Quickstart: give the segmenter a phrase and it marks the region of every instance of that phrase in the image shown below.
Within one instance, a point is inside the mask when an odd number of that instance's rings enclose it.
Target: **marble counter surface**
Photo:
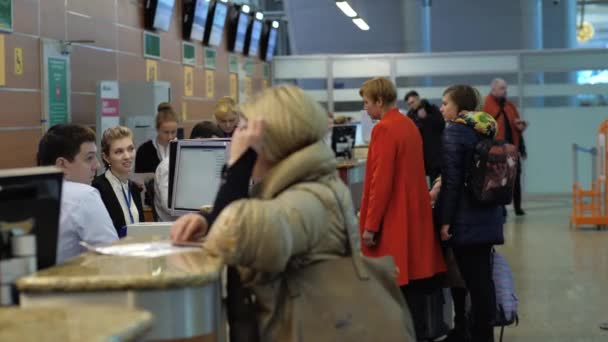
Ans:
[[[60,265],[49,268],[18,280],[17,286],[20,292],[79,292],[102,291],[114,291],[175,288],[200,286],[218,280],[220,275],[222,264],[220,260],[207,254],[202,249],[199,251],[152,258],[111,256],[101,255],[90,252],[85,253]],[[130,239],[119,243],[132,242],[142,242],[141,239]]]
[[[121,308],[90,306],[86,307],[74,307],[0,308],[0,341],[14,341],[27,342],[31,341],[60,342],[107,341],[131,341],[143,335],[152,326],[152,316],[148,312]]]
[[[338,164],[337,167],[338,169],[343,168],[351,168],[359,166],[362,166],[366,164],[366,159],[353,159],[351,160],[338,160]]]

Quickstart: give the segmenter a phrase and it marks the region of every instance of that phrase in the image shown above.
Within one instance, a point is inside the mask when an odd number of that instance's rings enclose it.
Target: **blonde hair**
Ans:
[[[178,117],[170,104],[166,102],[163,102],[158,105],[157,109],[158,111],[156,117],[156,129],[160,129],[163,123],[168,122],[174,122],[178,123]]]
[[[324,138],[327,131],[327,111],[301,89],[295,86],[285,85],[269,88],[244,104],[240,109],[244,116],[248,119],[263,118],[265,123],[265,128],[262,146],[264,155],[268,161],[275,163],[295,152]]]
[[[226,119],[229,115],[233,114],[237,115],[237,107],[236,103],[234,99],[228,96],[225,96],[217,100],[214,110],[214,115],[217,120]]]
[[[116,126],[107,129],[104,131],[101,140],[101,148],[104,155],[109,155],[112,143],[118,140],[125,138],[129,138],[133,141],[133,136],[132,132],[128,127],[122,126]],[[104,160],[103,161],[106,167],[108,167],[108,163]]]
[[[395,87],[393,83],[389,80],[385,78],[381,77],[377,77],[364,82],[359,91],[360,97],[367,97],[370,101],[376,102],[382,99],[385,105],[391,105],[395,103],[397,99],[397,92]]]

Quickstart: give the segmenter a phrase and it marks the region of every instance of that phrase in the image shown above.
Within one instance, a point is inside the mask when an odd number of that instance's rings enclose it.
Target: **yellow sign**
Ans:
[[[5,55],[5,40],[4,35],[0,35],[0,86],[5,86],[6,84],[5,66],[6,62]]]
[[[214,70],[205,70],[206,90],[206,94],[207,98],[214,98],[215,82],[214,78],[215,74]]]
[[[185,66],[184,69],[184,94],[186,97],[190,97],[194,96],[194,79],[193,72],[194,74],[193,68],[189,66]]]
[[[182,122],[183,122],[187,120],[187,102],[183,101],[182,102],[182,112],[181,110]]]
[[[252,78],[250,77],[245,77],[244,82],[244,91],[247,98],[251,97],[253,93],[253,85]]]
[[[239,92],[238,83],[238,79],[237,74],[231,73],[229,76],[230,97],[231,97],[236,101],[238,102],[238,90]]]
[[[269,83],[268,80],[264,79],[262,81],[262,88],[263,90],[268,88],[269,87]]]
[[[22,48],[15,48],[14,51],[14,74],[17,75],[22,75],[24,71],[23,58],[23,52]]]
[[[158,80],[158,62],[153,60],[146,60],[146,80],[149,81],[154,81]]]

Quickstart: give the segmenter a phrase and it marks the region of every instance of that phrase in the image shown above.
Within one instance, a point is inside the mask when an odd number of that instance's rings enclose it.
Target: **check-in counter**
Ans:
[[[201,342],[224,341],[225,333],[220,294],[220,277],[222,266],[220,260],[207,256],[202,250],[151,258],[101,255],[89,252],[59,265],[20,279],[17,283],[22,307],[26,308],[47,307],[68,307],[80,305],[108,305],[131,309],[140,309],[150,312],[154,318],[154,324],[150,331],[144,336],[144,340],[163,341],[194,341]]]
[[[37,341],[54,342],[109,341],[135,341],[146,333],[152,325],[152,315],[144,311],[138,310],[126,310],[122,308],[99,306],[80,307],[71,306],[69,307],[29,308],[9,307],[0,309],[0,341],[39,342]]]

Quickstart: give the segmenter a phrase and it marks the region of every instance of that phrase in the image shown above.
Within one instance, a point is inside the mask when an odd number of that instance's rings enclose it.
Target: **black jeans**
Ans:
[[[517,172],[515,181],[514,185],[513,200],[514,208],[517,212],[518,211],[522,209],[521,202],[522,204],[522,196],[521,181],[521,177],[522,171],[521,162],[519,162],[517,168]]]
[[[496,310],[496,303],[495,290],[492,275],[491,245],[481,245],[477,246],[455,247],[453,251],[462,276],[465,282],[471,298],[471,334],[472,342],[494,342],[493,330],[493,326]]]

